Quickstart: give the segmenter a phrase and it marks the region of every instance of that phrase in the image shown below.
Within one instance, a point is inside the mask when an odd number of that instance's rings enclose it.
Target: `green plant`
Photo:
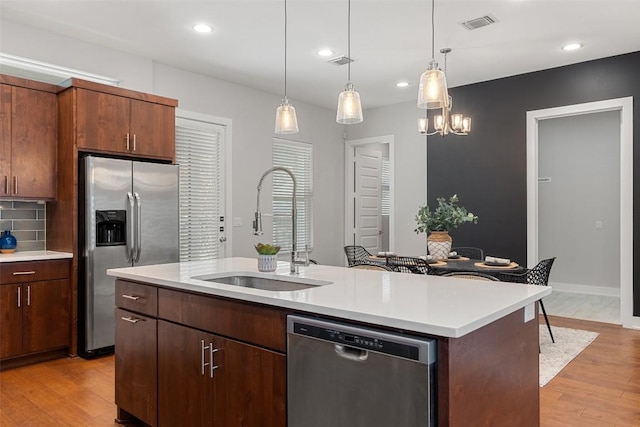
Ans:
[[[456,195],[452,195],[448,201],[444,198],[437,198],[438,206],[435,210],[431,211],[427,205],[421,206],[418,211],[415,218],[418,226],[414,231],[417,233],[429,233],[433,231],[448,231],[453,228],[455,228],[462,223],[469,222],[477,223],[478,217],[467,211],[464,207],[458,206],[459,199]]]
[[[280,246],[268,244],[258,243],[258,244],[254,246],[257,252],[262,255],[275,255],[279,252],[280,248]]]

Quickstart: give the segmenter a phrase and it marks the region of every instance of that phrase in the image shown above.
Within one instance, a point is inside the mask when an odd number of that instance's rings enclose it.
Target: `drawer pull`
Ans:
[[[142,319],[130,317],[122,317],[121,319],[130,323],[134,323],[133,324],[137,323],[142,320]]]
[[[11,273],[15,276],[22,275],[32,275],[36,274],[36,271],[18,271]]]
[[[140,299],[141,297],[133,295],[122,294],[122,297],[128,299],[136,301]]]

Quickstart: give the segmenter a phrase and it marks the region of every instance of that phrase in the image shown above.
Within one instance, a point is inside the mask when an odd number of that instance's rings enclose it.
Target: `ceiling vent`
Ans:
[[[354,61],[354,60],[345,56],[339,56],[326,61],[329,63],[339,66],[347,64]]]
[[[475,30],[499,22],[498,19],[491,15],[486,15],[481,17],[470,20],[460,23],[464,27],[469,30]]]

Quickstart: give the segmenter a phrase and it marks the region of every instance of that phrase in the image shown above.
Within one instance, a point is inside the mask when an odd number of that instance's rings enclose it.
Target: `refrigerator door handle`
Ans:
[[[135,245],[136,251],[134,263],[139,262],[141,254],[142,238],[142,221],[141,202],[141,198],[138,192],[134,192],[134,196],[136,203],[136,238]]]
[[[127,227],[126,246],[127,261],[130,263],[133,262],[134,254],[134,246],[132,243],[135,234],[133,213],[134,211],[134,201],[132,192],[127,192],[128,203],[127,206],[126,219],[130,227]]]

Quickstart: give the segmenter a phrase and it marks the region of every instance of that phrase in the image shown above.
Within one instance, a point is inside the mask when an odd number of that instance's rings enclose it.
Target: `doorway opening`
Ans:
[[[377,137],[351,140],[345,141],[345,228],[344,245],[363,245],[369,252],[392,251],[395,245],[394,226],[394,191],[393,187],[394,165],[394,145],[395,139],[393,135],[386,135]]]
[[[539,155],[540,121],[605,112],[619,112],[619,151],[616,159],[619,166],[619,195],[618,199],[619,239],[619,251],[618,262],[620,290],[620,320],[624,327],[640,327],[640,317],[633,317],[633,247],[632,234],[633,228],[632,155],[633,133],[632,111],[633,99],[629,97],[527,112],[527,260],[528,266],[532,267],[538,262],[540,254],[540,190],[539,186],[549,182],[549,177],[540,176]],[[595,227],[602,226],[600,222],[596,220]],[[573,289],[580,291],[588,289],[585,285],[582,289]],[[597,248],[593,248],[594,257],[597,252]]]

